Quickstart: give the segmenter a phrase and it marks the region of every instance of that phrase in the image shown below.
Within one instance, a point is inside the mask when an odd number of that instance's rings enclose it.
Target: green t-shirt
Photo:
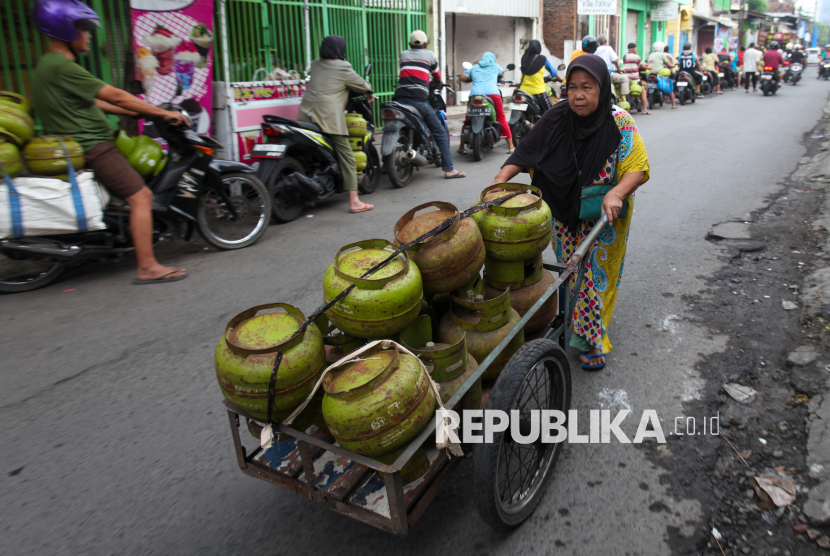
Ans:
[[[41,59],[36,68],[32,85],[34,105],[42,121],[47,134],[72,135],[86,152],[100,143],[112,140],[113,133],[106,116],[94,103],[96,96],[105,83],[92,75],[78,64],[58,52],[48,52]]]

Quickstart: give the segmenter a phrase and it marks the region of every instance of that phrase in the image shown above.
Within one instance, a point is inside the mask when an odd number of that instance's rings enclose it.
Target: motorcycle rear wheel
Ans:
[[[682,90],[679,95],[677,95],[679,101],[681,105],[685,105],[686,101],[686,92],[684,88],[683,92]]]
[[[473,157],[474,161],[481,161],[483,157],[483,133],[478,133],[473,136],[472,143]]]
[[[277,223],[287,223],[293,221],[302,214],[304,207],[304,199],[299,197],[296,193],[278,188],[279,182],[294,172],[305,173],[305,169],[302,163],[292,157],[285,157],[276,166],[269,177],[267,186],[271,199],[271,210],[273,218]]]
[[[50,285],[60,277],[66,268],[66,263],[52,259],[28,257],[14,258],[0,251],[0,293],[19,293],[36,290]]]
[[[199,233],[208,244],[220,250],[233,250],[248,247],[260,239],[267,229],[272,209],[269,191],[254,174],[240,172],[221,174],[222,186],[237,214],[235,218],[227,208],[221,198],[214,192],[202,196],[199,200],[196,214]]]
[[[413,164],[407,161],[405,157],[405,153],[406,145],[399,142],[396,146],[395,150],[384,158],[384,163],[388,177],[395,188],[404,188],[411,182],[413,175]]]
[[[363,173],[363,178],[358,185],[358,191],[362,194],[370,194],[376,191],[380,178],[380,160],[376,148],[372,144],[367,144],[365,148],[368,160],[366,168]]]

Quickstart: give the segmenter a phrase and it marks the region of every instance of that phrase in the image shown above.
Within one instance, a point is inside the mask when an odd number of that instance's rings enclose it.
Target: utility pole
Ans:
[[[744,18],[744,12],[745,0],[740,0],[739,9],[738,35],[738,51],[740,51],[740,47],[744,45],[744,30],[743,26]]]

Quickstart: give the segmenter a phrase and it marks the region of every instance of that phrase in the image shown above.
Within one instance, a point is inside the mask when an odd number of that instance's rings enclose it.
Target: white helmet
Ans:
[[[790,42],[786,44],[786,50],[792,50],[793,48],[793,44],[794,43]]]
[[[652,48],[653,48],[653,52],[663,52],[665,48],[665,43],[661,42],[654,42]]]

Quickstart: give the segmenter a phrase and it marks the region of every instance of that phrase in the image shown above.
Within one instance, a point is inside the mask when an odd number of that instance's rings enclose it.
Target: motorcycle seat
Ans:
[[[397,101],[391,101],[383,104],[384,107],[388,107],[395,108],[408,112],[418,118],[422,119],[421,113],[414,107],[409,105],[403,104]]]
[[[319,133],[323,133],[322,129],[317,124],[294,120],[279,116],[273,115],[266,115],[263,119],[268,123],[274,123],[292,126]]]

